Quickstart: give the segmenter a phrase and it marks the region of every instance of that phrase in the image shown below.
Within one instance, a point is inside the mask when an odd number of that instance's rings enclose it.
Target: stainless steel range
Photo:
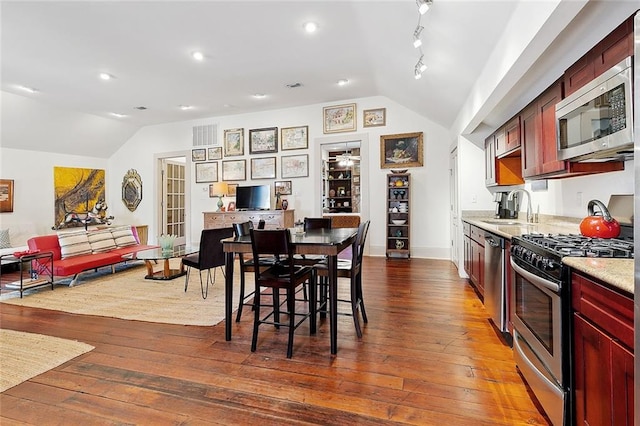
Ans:
[[[557,425],[571,425],[570,376],[570,330],[571,326],[569,268],[562,264],[563,256],[584,257],[608,257],[633,258],[634,254],[632,237],[626,235],[619,239],[604,239],[590,238],[579,235],[556,235],[528,234],[513,238],[510,261],[514,274],[512,297],[514,336],[514,357],[520,371],[553,424]]]

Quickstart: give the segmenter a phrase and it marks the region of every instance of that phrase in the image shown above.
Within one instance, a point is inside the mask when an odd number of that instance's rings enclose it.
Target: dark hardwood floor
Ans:
[[[249,352],[253,317],[247,307],[241,323],[233,323],[233,341],[224,341],[224,322],[212,327],[179,326],[86,316],[1,304],[0,327],[84,341],[96,349],[0,394],[0,424],[5,425],[173,424],[268,425],[297,424],[345,425],[349,424],[480,425],[547,425],[531,399],[513,362],[511,349],[501,342],[487,320],[484,307],[466,281],[458,278],[456,268],[448,261],[418,259],[394,260],[368,257],[364,261],[365,298],[369,322],[364,328],[361,341],[356,336],[351,317],[340,316],[337,356],[330,356],[328,323],[320,323],[317,336],[309,336],[306,323],[296,331],[293,359],[286,359],[286,328],[278,331],[262,326],[256,353]]]

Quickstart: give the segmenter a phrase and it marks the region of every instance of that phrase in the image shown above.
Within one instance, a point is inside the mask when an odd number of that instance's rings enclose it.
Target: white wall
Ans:
[[[78,167],[105,170],[107,182],[110,177],[107,160],[98,158],[4,148],[0,148],[0,179],[14,179],[14,213],[0,213],[0,228],[4,229],[9,228],[13,245],[26,243],[26,240],[14,241],[15,230],[19,230],[19,234],[29,236],[51,233],[54,225],[54,195],[53,170],[54,166],[65,167]],[[107,202],[109,206],[109,213],[114,212],[110,205],[119,202],[119,187],[114,188],[107,185],[106,192]]]
[[[379,135],[423,131],[425,167],[409,169],[412,174],[412,257],[425,257],[449,258],[449,241],[448,142],[450,138],[446,130],[385,97],[371,97],[334,103],[357,103],[358,134],[368,133],[370,207],[371,223],[369,238],[370,254],[384,255],[385,241],[386,201],[385,197],[386,183],[385,176],[390,170],[380,168]],[[309,125],[309,149],[281,152],[262,156],[277,156],[277,180],[281,180],[280,155],[310,154],[309,178],[292,178],[293,195],[290,207],[296,210],[296,219],[321,214],[317,207],[320,193],[314,189],[313,176],[320,173],[320,160],[313,157],[314,145],[327,137],[322,130],[322,105],[316,104],[303,107],[247,114],[217,117],[145,127],[136,134],[109,159],[109,173],[108,186],[118,189],[127,170],[135,168],[143,179],[143,199],[136,212],[130,213],[122,203],[114,202],[118,195],[114,192],[111,214],[126,222],[138,224],[147,223],[150,227],[150,241],[154,241],[158,232],[155,213],[157,197],[153,187],[155,168],[153,154],[168,152],[183,152],[190,158],[193,125],[218,124],[218,141],[222,141],[224,129],[245,128],[245,156],[229,159],[247,159],[247,180],[239,184],[272,184],[273,180],[250,181],[250,158],[248,146],[248,129],[278,126],[278,128],[302,125]],[[190,170],[191,185],[190,210],[191,227],[189,236],[191,241],[198,241],[202,227],[204,211],[214,211],[217,199],[208,197],[208,184],[196,184],[194,170]],[[387,125],[383,127],[362,128],[362,110],[382,107],[387,108]]]

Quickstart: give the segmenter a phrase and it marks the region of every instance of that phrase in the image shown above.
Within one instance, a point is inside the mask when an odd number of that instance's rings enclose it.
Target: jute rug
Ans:
[[[101,273],[94,277],[89,274],[82,274],[78,284],[72,287],[56,286],[54,290],[43,288],[22,298],[7,299],[1,302],[24,306],[55,310],[79,314],[103,316],[131,320],[186,325],[199,325],[204,326],[215,325],[224,319],[224,277],[219,267],[216,271],[216,280],[214,286],[210,285],[207,299],[202,299],[198,270],[192,270],[187,292],[184,291],[185,277],[165,281],[145,279],[146,269],[143,265],[137,265],[115,273]],[[234,272],[234,303],[237,303],[239,292],[239,265]],[[254,282],[247,275],[248,283]],[[203,271],[203,280],[207,272]]]
[[[0,329],[0,393],[4,391],[40,374],[41,374],[93,349],[93,346],[80,342],[37,334],[28,333],[10,330]]]

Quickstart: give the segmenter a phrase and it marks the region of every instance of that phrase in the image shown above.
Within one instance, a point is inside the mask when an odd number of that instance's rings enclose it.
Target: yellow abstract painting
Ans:
[[[106,215],[105,188],[105,171],[98,169],[77,168],[69,167],[54,167],[55,213],[55,222],[54,229],[69,227],[80,226],[97,223],[103,223]]]

